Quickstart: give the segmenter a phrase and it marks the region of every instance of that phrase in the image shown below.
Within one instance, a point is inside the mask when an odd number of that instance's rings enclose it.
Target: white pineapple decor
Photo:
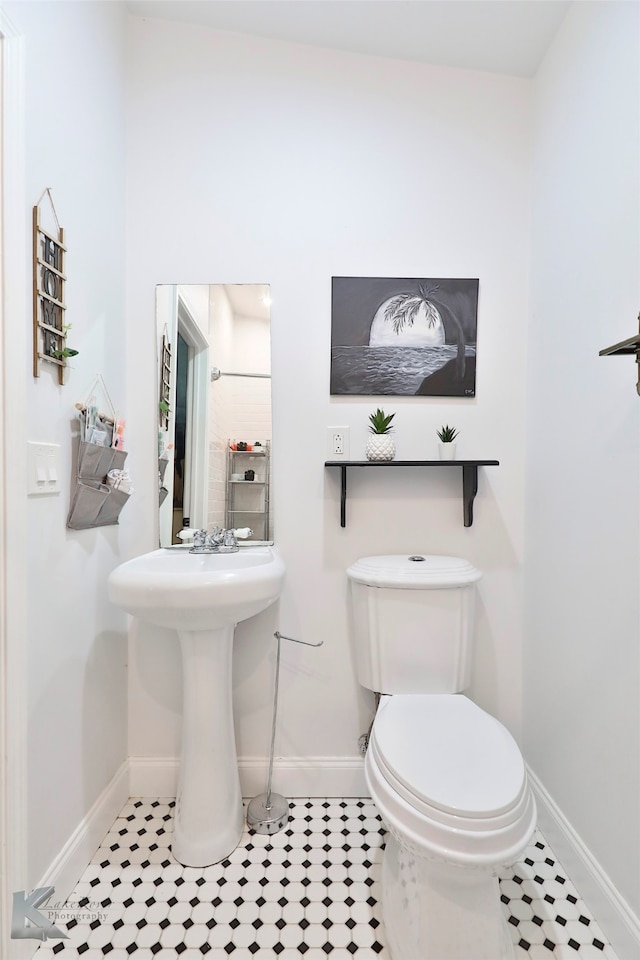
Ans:
[[[396,451],[394,439],[390,434],[392,428],[391,423],[396,413],[387,415],[379,408],[369,416],[371,435],[368,439],[365,452],[368,460],[375,461],[392,461],[395,457]]]

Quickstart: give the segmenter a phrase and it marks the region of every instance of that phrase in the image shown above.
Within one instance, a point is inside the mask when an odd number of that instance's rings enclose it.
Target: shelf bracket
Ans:
[[[463,501],[464,523],[464,527],[471,527],[473,523],[473,504],[478,488],[478,472],[477,465],[464,464],[462,468],[463,474]]]
[[[341,493],[340,508],[341,526],[342,528],[346,527],[346,506],[347,484],[347,469],[345,465],[341,465]]]
[[[636,391],[640,396],[640,312],[638,318],[639,328],[639,332],[636,336],[632,337],[599,351],[599,356],[630,355],[635,355],[638,371],[637,378]]]

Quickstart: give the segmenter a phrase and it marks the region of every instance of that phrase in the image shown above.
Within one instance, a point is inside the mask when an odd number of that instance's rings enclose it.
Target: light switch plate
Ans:
[[[60,480],[60,444],[43,443],[27,441],[27,492],[29,496],[38,495],[57,494],[61,493]]]

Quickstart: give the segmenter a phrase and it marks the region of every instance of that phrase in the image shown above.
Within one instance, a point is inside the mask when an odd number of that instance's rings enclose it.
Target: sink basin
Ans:
[[[232,694],[232,657],[235,624],[256,615],[278,600],[282,587],[285,569],[277,550],[268,546],[250,546],[229,554],[193,554],[186,550],[157,550],[121,564],[109,575],[109,598],[113,603],[146,623],[177,630],[182,654],[183,684],[182,741],[172,852],[177,860],[187,866],[202,867],[224,860],[236,848],[243,830],[243,812],[234,733]]]
[[[238,553],[220,554],[193,554],[186,550],[156,550],[126,562],[114,570],[109,579],[109,596],[111,601],[132,615],[155,625],[180,630],[206,630],[234,624],[257,614],[274,602],[280,594],[284,573],[284,564],[275,550],[270,546],[243,547]]]

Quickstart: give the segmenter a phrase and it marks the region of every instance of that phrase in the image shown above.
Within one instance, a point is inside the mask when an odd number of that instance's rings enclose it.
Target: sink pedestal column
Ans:
[[[236,752],[232,703],[232,657],[234,624],[219,629],[206,631],[179,631],[182,652],[183,680],[182,754],[179,778],[172,849],[173,856],[182,864],[197,867],[206,866],[223,860],[235,849],[241,837],[243,828],[243,811]]]

